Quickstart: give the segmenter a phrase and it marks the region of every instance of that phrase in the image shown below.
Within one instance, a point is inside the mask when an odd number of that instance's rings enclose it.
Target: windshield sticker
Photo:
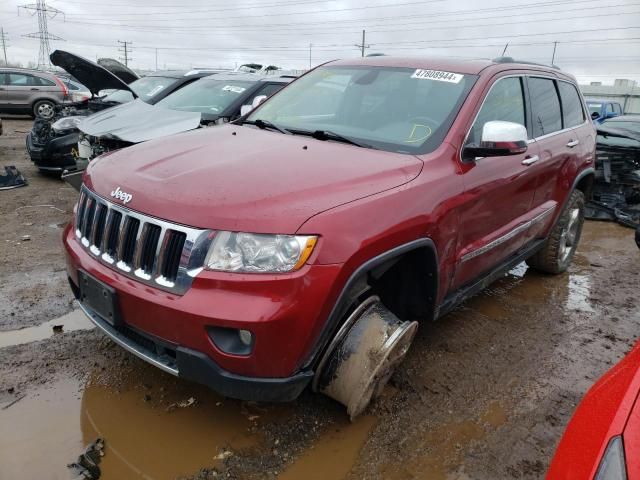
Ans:
[[[247,89],[242,87],[230,85],[227,85],[222,88],[223,91],[229,91],[234,93],[239,94],[245,91]]]
[[[161,85],[159,85],[155,87],[147,93],[146,92],[146,96],[151,97],[155,95],[159,92],[165,87]]]
[[[464,77],[464,75],[455,73],[442,71],[430,70],[417,69],[411,76],[411,78],[432,80],[453,83],[459,83]]]

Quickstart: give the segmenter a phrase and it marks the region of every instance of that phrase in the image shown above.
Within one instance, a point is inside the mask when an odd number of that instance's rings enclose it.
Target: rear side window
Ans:
[[[614,112],[620,115],[622,114],[622,112],[621,108],[619,104],[614,104]]]
[[[550,79],[535,77],[529,77],[528,83],[532,107],[533,125],[532,124],[534,138],[549,134],[562,129],[562,123],[560,103],[554,81]]]
[[[509,77],[507,78],[499,79],[492,87],[485,99],[476,119],[470,131],[466,144],[479,145],[484,124],[489,121],[507,121],[516,123],[526,126],[525,115],[525,108],[521,78],[517,77]]]
[[[258,96],[264,95],[269,97],[284,87],[284,84],[277,84],[268,84],[263,87],[258,91],[257,91],[251,99],[251,101],[246,101],[245,104],[251,104],[254,98]]]
[[[56,86],[56,84],[54,81],[41,77],[34,77],[35,83],[36,85],[45,86]]]
[[[584,113],[581,100],[575,86],[567,82],[559,81],[558,83],[558,87],[562,103],[563,111],[564,127],[567,128],[573,127],[584,123]]]
[[[614,113],[613,106],[613,104],[608,103],[607,105],[606,103],[606,108],[605,113],[607,114]]]

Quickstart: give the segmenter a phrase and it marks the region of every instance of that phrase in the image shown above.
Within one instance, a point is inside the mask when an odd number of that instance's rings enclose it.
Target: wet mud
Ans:
[[[45,201],[68,213],[74,200],[57,180],[38,176],[22,151],[23,137],[12,132],[28,129],[28,121],[4,120],[9,137],[0,137],[0,164],[13,163],[28,176],[31,184],[18,193],[2,192],[0,207],[10,223],[0,234],[0,241],[13,246],[0,249],[0,336],[0,478],[68,479],[67,467],[97,436],[105,438],[105,454],[100,465],[103,479],[348,479],[542,479],[561,434],[582,395],[611,365],[623,357],[640,333],[640,256],[631,230],[609,223],[587,223],[576,258],[566,275],[546,276],[519,265],[512,272],[438,322],[421,325],[409,353],[379,398],[352,424],[343,407],[328,398],[307,392],[290,404],[255,404],[221,398],[207,389],[159,371],[118,348],[96,330],[79,328],[64,315],[75,308],[66,284],[59,234],[53,227],[67,219],[55,209],[36,208],[29,219],[14,218],[17,207]],[[23,234],[31,234],[31,241],[16,244]],[[25,195],[32,188],[38,200]],[[63,332],[52,332],[61,323]]]

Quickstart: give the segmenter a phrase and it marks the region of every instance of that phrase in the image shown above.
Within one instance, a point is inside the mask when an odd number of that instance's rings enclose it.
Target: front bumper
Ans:
[[[31,131],[26,138],[26,147],[31,159],[37,167],[43,170],[54,171],[72,170],[76,168],[76,163],[72,151],[77,145],[79,137],[79,131],[51,139],[44,144],[38,143]]]
[[[213,361],[201,352],[183,347],[177,347],[172,355],[165,353],[161,354],[153,347],[155,339],[129,329],[118,330],[106,322],[92,310],[80,304],[82,310],[96,326],[116,343],[131,353],[159,368],[173,375],[203,384],[227,397],[245,400],[269,402],[282,402],[291,401],[298,397],[310,382],[314,373],[310,371],[299,373],[290,377],[282,378],[271,378],[249,377],[233,374],[221,368]]]
[[[69,278],[77,297],[78,273],[79,268],[114,289],[124,327],[113,327],[84,306],[85,312],[112,339],[131,352],[172,374],[204,384],[229,397],[261,401],[288,401],[298,396],[312,378],[313,371],[299,369],[319,334],[336,296],[342,265],[307,265],[297,272],[281,275],[245,275],[203,271],[195,278],[191,287],[183,296],[155,289],[124,276],[97,261],[79,245],[71,229],[66,227],[64,237]],[[220,350],[210,338],[210,326],[250,330],[255,339],[250,355],[232,355]]]

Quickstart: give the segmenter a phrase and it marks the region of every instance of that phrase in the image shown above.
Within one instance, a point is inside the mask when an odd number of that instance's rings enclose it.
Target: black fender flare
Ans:
[[[302,365],[301,370],[314,369],[322,354],[339,328],[341,324],[340,320],[344,318],[345,311],[349,304],[349,294],[352,289],[367,273],[389,261],[394,259],[414,250],[425,248],[430,249],[435,259],[435,264],[439,265],[438,260],[438,256],[435,244],[431,239],[425,237],[402,244],[384,252],[366,261],[356,268],[345,283],[329,315],[325,321],[321,331],[310,353]],[[436,271],[435,279],[436,285],[436,292],[438,289],[438,276]]]

